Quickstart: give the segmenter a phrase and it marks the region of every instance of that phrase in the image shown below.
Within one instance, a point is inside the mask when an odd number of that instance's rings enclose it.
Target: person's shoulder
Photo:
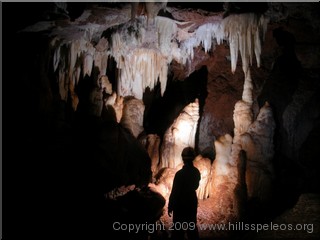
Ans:
[[[193,169],[198,172],[200,172],[198,168],[193,165]]]
[[[179,176],[179,175],[183,174],[184,170],[183,168],[179,170],[175,173],[175,176]]]
[[[201,174],[198,168],[194,167],[194,172],[195,170],[196,174],[200,176]]]

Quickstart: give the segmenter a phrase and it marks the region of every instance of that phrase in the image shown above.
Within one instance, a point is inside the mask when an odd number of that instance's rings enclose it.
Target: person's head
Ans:
[[[182,156],[182,161],[183,159],[184,164],[191,164],[196,156],[194,149],[191,147],[187,147],[183,149],[181,156]]]

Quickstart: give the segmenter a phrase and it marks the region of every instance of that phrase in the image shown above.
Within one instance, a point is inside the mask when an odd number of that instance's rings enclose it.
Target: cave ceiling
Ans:
[[[25,22],[19,24],[24,25],[20,32],[39,32],[62,43],[84,39],[91,42],[95,48],[101,38],[106,37],[123,26],[128,28],[133,26],[132,13],[132,4],[124,3],[68,3],[68,5],[63,5],[52,6],[48,4],[30,12],[29,15],[35,12],[38,17],[29,17]],[[316,31],[319,27],[318,21],[314,21],[315,9],[310,5],[306,5],[302,3],[215,3],[175,3],[166,3],[154,3],[152,7],[153,12],[147,14],[146,10],[137,9],[135,15],[136,21],[140,18],[151,18],[152,21],[157,16],[173,21],[177,24],[177,33],[174,40],[180,43],[189,39],[193,36],[196,30],[205,25],[211,23],[213,24],[222,22],[224,18],[234,14],[242,14],[249,13],[262,14],[268,18],[269,24],[286,21],[290,17],[305,19]],[[212,47],[210,46],[203,46],[206,48]],[[146,27],[141,25],[137,27]]]

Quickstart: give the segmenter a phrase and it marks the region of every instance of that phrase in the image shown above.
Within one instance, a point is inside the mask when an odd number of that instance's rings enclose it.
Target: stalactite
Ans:
[[[69,69],[69,79],[71,79],[74,71],[74,66],[75,68],[77,58],[78,52],[77,52],[79,48],[79,43],[78,41],[74,41],[69,44],[69,61],[68,65]]]
[[[268,19],[262,15],[258,17],[255,13],[247,13],[245,14],[238,14],[230,15],[224,19],[221,24],[222,24],[224,31],[225,38],[229,40],[230,47],[231,63],[231,69],[233,73],[235,71],[238,55],[238,51],[240,51],[242,62],[242,67],[245,74],[248,69],[249,65],[252,65],[252,60],[253,50],[255,53],[258,68],[260,65],[261,43],[260,35],[264,36]]]
[[[84,75],[92,76],[91,75],[93,64],[93,56],[90,54],[85,54],[83,64]]]
[[[171,43],[172,39],[174,38],[177,32],[178,27],[172,19],[162,17],[158,17],[154,19],[156,24],[158,35],[159,35],[158,42],[159,48],[162,54],[166,56],[171,56],[171,48],[172,50]]]
[[[60,46],[57,46],[55,52],[54,50],[53,65],[54,72],[56,71],[59,65],[60,59]]]
[[[121,70],[119,80],[119,94],[122,96],[133,96],[139,99],[142,99],[144,90],[148,87],[152,90],[156,86],[159,80],[161,87],[161,93],[163,94],[166,87],[168,67],[167,65],[167,61],[159,52],[152,49],[136,49],[136,50],[122,58],[120,70]]]
[[[65,72],[64,73],[63,69],[60,69],[59,72],[58,82],[59,86],[59,91],[61,100],[67,101],[68,93],[68,85]]]
[[[252,13],[246,14],[230,15],[221,21],[217,21],[200,26],[194,33],[194,34],[183,42],[180,55],[181,57],[187,55],[193,60],[194,54],[193,49],[201,44],[207,53],[215,43],[220,44],[224,39],[229,40],[231,60],[231,69],[233,73],[235,71],[238,57],[239,50],[242,61],[242,65],[244,73],[247,72],[249,65],[252,65],[252,56],[254,50],[258,68],[260,65],[261,43],[260,36],[265,34],[268,19],[263,16],[258,16]],[[181,59],[179,62],[185,63],[185,60]]]
[[[69,86],[69,88],[71,100],[72,107],[75,112],[77,110],[78,102],[79,104],[79,99],[76,93],[74,87],[75,89],[75,82],[76,82],[74,78],[75,78],[75,75],[73,75],[73,81],[70,81]]]
[[[79,67],[76,67],[74,75],[75,75],[75,84],[76,86],[79,82],[81,73],[81,66],[77,66]]]
[[[156,28],[150,28],[155,30],[155,32],[151,33],[146,30],[143,25],[138,22],[134,25],[130,25],[131,32],[127,31],[128,26],[123,27],[117,32],[112,35],[112,42],[111,53],[117,62],[117,66],[120,70],[118,94],[122,96],[134,96],[139,99],[142,99],[144,90],[148,87],[152,90],[157,84],[159,80],[162,94],[163,94],[166,88],[168,65],[172,61],[171,46],[171,42],[175,35],[177,27],[174,21],[161,17],[156,17]]]
[[[212,18],[192,32],[189,31],[196,24],[188,22],[179,22],[165,17],[155,16],[155,24],[147,28],[142,15],[131,21],[118,26],[116,30],[111,36],[111,44],[103,36],[94,47],[90,40],[100,29],[94,25],[88,25],[83,33],[83,37],[78,40],[68,40],[62,41],[57,37],[52,41],[52,45],[56,47],[53,57],[54,72],[59,69],[59,80],[64,81],[73,81],[76,86],[79,80],[79,70],[76,63],[81,59],[83,76],[91,76],[93,66],[99,69],[99,77],[106,74],[108,56],[111,55],[115,60],[119,69],[117,94],[123,96],[133,96],[141,100],[146,87],[152,90],[159,82],[162,95],[166,89],[168,66],[173,59],[179,63],[185,64],[194,58],[194,48],[202,45],[206,53],[214,48],[214,44],[221,44],[223,40],[228,40],[230,45],[231,65],[231,71],[235,72],[239,51],[242,61],[242,65],[246,81],[245,87],[250,88],[251,81],[249,67],[252,63],[253,54],[255,54],[257,65],[260,66],[261,42],[267,27],[268,19],[264,16],[251,13],[229,15],[225,19],[217,18]],[[61,91],[66,91],[64,86],[69,84],[59,82]],[[67,58],[65,66],[60,62]],[[242,98],[246,101],[251,102],[250,98]],[[68,54],[61,50],[66,47]],[[65,92],[60,93],[65,100]],[[69,76],[62,76],[65,71]],[[74,73],[77,77],[73,78]]]
[[[99,76],[105,75],[106,73],[108,57],[108,54],[105,52],[97,52],[97,54],[95,54],[95,66],[98,68],[99,72]]]

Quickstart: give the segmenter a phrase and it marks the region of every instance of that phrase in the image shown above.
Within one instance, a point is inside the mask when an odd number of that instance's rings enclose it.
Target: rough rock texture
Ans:
[[[197,190],[197,195],[198,199],[205,199],[209,197],[209,193],[211,185],[211,161],[209,158],[205,158],[200,155],[199,155],[194,159],[193,164],[199,170],[201,174],[201,177],[198,189]]]
[[[160,142],[161,140],[159,136],[155,134],[149,134],[144,138],[139,140],[142,142],[146,149],[150,158],[151,158],[151,166],[152,176],[155,177],[159,170],[159,166],[160,154],[159,155],[160,149]]]
[[[169,196],[171,192],[173,181],[175,174],[178,170],[179,169],[167,168],[164,168],[160,169],[155,177],[156,180],[154,184],[153,183],[149,184],[150,187],[161,194],[167,200],[166,207],[168,202]]]
[[[138,99],[132,98],[125,98],[124,102],[123,113],[121,120],[121,125],[128,129],[137,139],[139,135],[139,134],[143,132],[143,118],[145,107],[143,101]]]
[[[195,134],[196,134],[199,117],[199,103],[197,99],[195,101],[186,106],[174,122],[171,127],[167,129],[166,133],[165,133],[163,142],[161,146],[161,160],[160,167],[168,167],[175,168],[183,162],[181,156],[182,150],[186,147],[195,147]]]
[[[124,99],[123,97],[119,96],[114,92],[106,99],[105,103],[105,107],[111,114],[111,115],[113,114],[117,122],[120,123],[121,120],[123,115]]]
[[[254,239],[311,239],[318,239],[320,231],[320,221],[319,217],[320,211],[320,198],[319,194],[306,193],[299,196],[298,201],[293,208],[289,209],[279,216],[272,220],[273,225],[278,225],[277,230],[274,226],[272,230],[262,231],[255,235]],[[269,228],[271,228],[271,224],[268,223]]]
[[[275,124],[272,109],[267,102],[261,109],[257,118],[249,127],[246,133],[242,134],[240,138],[242,149],[246,151],[247,160],[246,165],[246,181],[248,193],[248,199],[256,199],[264,203],[270,202],[273,194],[273,184],[275,178],[274,169],[272,161],[274,154],[274,146],[273,141]]]
[[[216,157],[212,165],[212,175],[210,197],[208,200],[212,205],[212,212],[211,210],[212,217],[211,221],[214,222],[225,223],[239,221],[245,200],[246,193],[239,194],[239,191],[246,189],[244,180],[245,164],[245,159],[241,152],[237,157],[237,159],[232,159],[231,153],[232,149],[232,137],[227,134],[215,141]]]
[[[209,60],[203,63],[207,65],[208,71],[208,82],[207,87],[208,95],[205,100],[202,117],[201,117],[199,125],[199,147],[200,153],[207,154],[214,157],[214,151],[213,146],[211,143],[220,136],[227,134],[233,134],[234,127],[234,123],[231,117],[233,113],[234,107],[237,101],[240,100],[243,92],[244,76],[243,71],[238,67],[233,75],[229,68],[230,68],[229,49],[227,45],[217,45]],[[266,75],[266,73],[262,68],[258,69],[252,66],[251,73],[252,77],[257,85]]]
[[[148,239],[151,235],[155,235],[158,232],[156,228],[152,228],[155,223],[159,220],[163,212],[163,208],[165,204],[165,199],[158,193],[149,188],[135,188],[118,197],[114,200],[108,200],[109,209],[108,213],[105,217],[109,219],[110,223],[114,228],[109,232],[105,236],[107,237],[111,235],[112,237],[122,239],[142,239],[140,240]],[[135,229],[135,231],[128,231],[118,230],[122,226],[119,224],[136,224],[136,226],[145,224],[144,228]],[[148,223],[149,228],[145,227]],[[114,225],[112,224],[117,223]]]

